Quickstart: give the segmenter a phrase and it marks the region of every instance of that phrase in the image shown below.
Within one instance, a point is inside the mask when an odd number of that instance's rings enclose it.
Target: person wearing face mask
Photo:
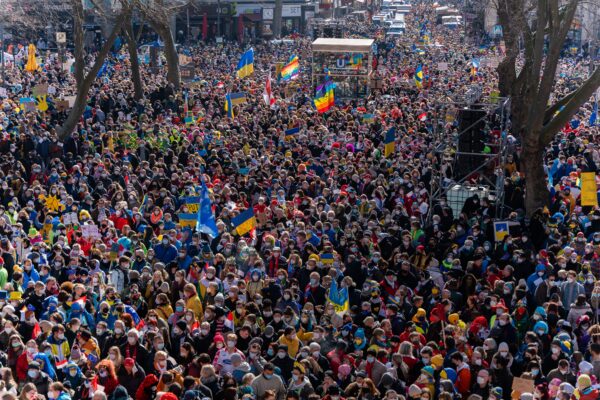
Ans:
[[[565,359],[561,359],[558,363],[558,367],[549,371],[546,376],[546,380],[549,382],[556,378],[560,379],[561,382],[567,382],[575,386],[576,380],[576,376],[571,370],[569,365],[569,361]]]
[[[115,370],[114,365],[111,360],[103,360],[96,366],[98,378],[98,383],[104,387],[104,392],[108,397],[113,393],[119,384],[116,374]]]
[[[286,390],[282,378],[274,373],[275,367],[272,363],[267,363],[264,367],[263,373],[254,378],[251,384],[252,390],[256,397],[262,399],[267,391],[273,391],[275,394],[275,400],[284,400],[285,398]]]
[[[81,370],[78,365],[72,362],[68,362],[63,371],[66,371],[65,377],[66,381],[70,384],[72,388],[76,388],[83,383],[84,376]]]
[[[250,367],[250,372],[256,375],[260,374],[264,369],[264,367],[267,363],[266,359],[261,355],[261,351],[263,342],[261,338],[254,338],[250,341],[249,345],[247,361]]]
[[[566,354],[562,350],[562,344],[560,339],[554,338],[551,343],[550,350],[543,359],[541,369],[544,373],[548,373],[552,370],[558,368],[560,360],[566,360],[567,358]]]
[[[538,264],[535,269],[535,272],[530,275],[527,279],[527,286],[528,290],[531,295],[535,295],[535,293],[540,284],[545,280],[547,276],[546,272],[547,272],[546,266],[543,264]]]
[[[275,355],[269,361],[273,363],[277,367],[281,370],[281,377],[286,381],[290,381],[294,363],[294,359],[289,356],[288,349],[287,345],[281,344],[277,345],[273,344],[274,349],[276,349]]]
[[[52,382],[49,376],[45,372],[41,370],[41,365],[36,361],[34,361],[29,363],[27,371],[27,376],[24,382],[34,384],[36,388],[39,393],[47,393],[49,389]]]
[[[128,394],[133,398],[134,398],[137,388],[141,385],[144,380],[146,376],[145,372],[132,358],[128,358],[124,360],[123,365],[117,372],[117,377],[120,385],[121,385],[126,389]]]
[[[155,253],[155,258],[159,261],[167,265],[172,261],[175,261],[178,255],[178,251],[176,246],[171,243],[167,235],[163,235],[160,243],[155,245],[153,248]]]
[[[288,398],[291,392],[297,395],[299,400],[306,400],[309,396],[315,392],[313,387],[310,382],[308,378],[305,374],[306,372],[305,366],[299,362],[295,362],[292,373],[292,377],[287,387],[288,389]]]
[[[69,392],[61,382],[54,382],[49,385],[47,392],[47,398],[50,400],[70,400],[71,398]]]
[[[289,288],[283,291],[283,295],[276,304],[275,308],[285,310],[289,307],[293,310],[295,314],[300,314],[300,305],[293,299],[292,292]]]
[[[577,273],[574,271],[568,271],[567,276],[567,280],[560,285],[561,298],[563,306],[568,313],[572,304],[575,303],[576,299],[581,295],[585,296],[585,289],[582,284],[576,281],[576,277]]]
[[[491,329],[489,337],[495,339],[497,343],[500,342],[504,342],[512,344],[516,344],[517,338],[517,331],[512,322],[509,313],[504,313],[497,317],[497,324]]]
[[[374,382],[377,387],[379,385],[384,374],[386,373],[387,369],[384,364],[377,359],[377,352],[373,349],[369,349],[366,353],[366,359],[361,362],[358,368],[358,370],[366,372],[367,376]]]
[[[57,363],[63,362],[69,358],[71,346],[65,336],[65,329],[61,324],[53,326],[52,331],[52,335],[48,338],[48,342],[51,347],[53,356],[55,357]]]
[[[149,354],[145,347],[139,343],[139,332],[135,329],[130,329],[127,333],[127,340],[126,344],[121,347],[121,354],[126,358],[132,358],[136,363],[140,364],[145,371],[149,369],[151,363]]]
[[[236,334],[232,333],[228,333],[225,339],[225,346],[221,348],[217,351],[213,360],[213,364],[216,368],[218,373],[223,376],[232,372],[231,356],[234,354],[237,354],[241,356],[242,360],[245,360],[245,356],[240,350],[236,348],[237,338]]]

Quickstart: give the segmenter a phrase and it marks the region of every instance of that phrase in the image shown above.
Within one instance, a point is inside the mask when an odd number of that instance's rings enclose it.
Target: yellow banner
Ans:
[[[586,172],[581,174],[581,206],[598,206],[597,189],[596,178],[594,172]]]

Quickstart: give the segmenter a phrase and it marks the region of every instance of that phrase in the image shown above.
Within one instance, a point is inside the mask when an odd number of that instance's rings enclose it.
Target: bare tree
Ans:
[[[179,60],[174,39],[169,24],[171,17],[177,13],[188,4],[188,0],[170,0],[167,2],[163,0],[134,0],[136,7],[141,13],[151,26],[163,40],[165,56],[167,63],[167,80],[174,85],[177,90],[180,86]]]
[[[521,160],[521,170],[525,172],[526,184],[526,195],[525,204],[528,216],[548,202],[548,193],[543,165],[544,150],[578,110],[593,94],[600,85],[600,68],[594,68],[587,79],[575,90],[567,94],[561,94],[556,91],[556,77],[562,52],[578,6],[582,0],[494,0],[497,8],[499,21],[502,26],[506,48],[506,56],[498,66],[499,86],[502,95],[511,97],[512,104],[511,117],[514,132],[519,135],[522,143]]]
[[[70,135],[80,119],[86,107],[89,89],[95,80],[108,54],[124,24],[130,11],[130,5],[123,1],[121,11],[116,17],[110,35],[96,55],[92,66],[86,70],[83,26],[84,18],[84,12],[82,2],[78,0],[70,0],[72,8],[72,14],[74,22],[74,55],[75,59],[74,66],[77,91],[75,102],[59,131],[59,138],[63,140]]]

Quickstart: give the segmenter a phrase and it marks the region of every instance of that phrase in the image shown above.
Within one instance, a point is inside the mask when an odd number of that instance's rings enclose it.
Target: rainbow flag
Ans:
[[[254,71],[254,50],[251,48],[245,52],[240,59],[237,66],[236,70],[238,78],[243,78],[252,75]]]
[[[320,85],[316,88],[316,96],[314,100],[315,107],[319,113],[323,113],[329,110],[335,104],[334,93],[334,83],[328,79],[324,84]]]
[[[420,63],[417,67],[416,71],[415,69],[414,80],[416,85],[418,89],[422,88],[423,84],[423,71],[422,66]]]
[[[298,77],[299,73],[299,61],[297,56],[295,55],[290,57],[288,64],[283,67],[281,71],[281,77],[283,81],[289,81],[294,79]]]

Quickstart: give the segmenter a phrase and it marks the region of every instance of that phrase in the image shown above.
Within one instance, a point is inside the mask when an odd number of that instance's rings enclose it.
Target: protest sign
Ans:
[[[594,172],[582,172],[581,175],[581,206],[598,206],[598,200],[597,187],[596,180]]]
[[[32,90],[32,95],[35,97],[44,96],[48,94],[48,90],[49,86],[46,82],[46,84],[39,84],[33,87]]]
[[[93,224],[91,224],[81,225],[82,235],[85,238],[95,239],[101,237],[99,231],[98,226]]]
[[[513,382],[512,389],[513,393],[519,393],[519,395],[525,393],[533,393],[534,389],[534,380],[530,379],[527,379],[516,377],[513,378]]]

